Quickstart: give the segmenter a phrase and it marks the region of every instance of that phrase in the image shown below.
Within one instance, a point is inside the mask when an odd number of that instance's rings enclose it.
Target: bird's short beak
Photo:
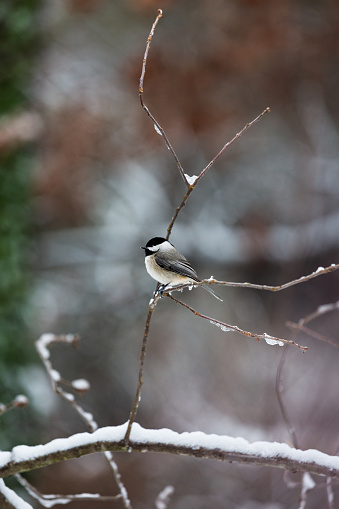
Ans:
[[[141,246],[140,248],[145,250],[146,248],[147,247]]]

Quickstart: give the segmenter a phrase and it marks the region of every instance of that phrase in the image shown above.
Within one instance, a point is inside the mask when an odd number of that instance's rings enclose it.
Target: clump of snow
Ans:
[[[23,407],[28,405],[28,398],[24,395],[17,395],[14,400],[15,405],[19,407]]]
[[[223,331],[225,332],[229,331],[233,331],[233,329],[229,327],[228,327],[224,324],[211,320],[209,320],[211,324],[212,324],[218,327]]]
[[[53,381],[58,382],[59,382],[61,378],[60,374],[57,370],[53,369],[50,372],[51,378],[52,376]]]
[[[184,174],[185,177],[189,185],[191,185],[191,186],[195,184],[195,183],[198,178],[199,177],[195,175],[191,176],[187,175],[189,174]]]
[[[11,507],[18,509],[33,509],[31,505],[26,502],[21,498],[11,489],[6,486],[3,480],[4,479],[0,479],[0,492],[4,495],[6,499],[11,505]]]
[[[85,379],[77,379],[72,381],[72,387],[76,390],[82,392],[84,392],[90,389],[90,385],[88,381]]]
[[[154,128],[157,133],[161,136],[162,136],[162,133],[156,124],[154,122]]]
[[[160,492],[155,502],[156,509],[167,509],[168,505],[169,499],[172,495],[174,492],[174,487],[170,485],[168,485]]]
[[[318,307],[317,311],[320,313],[326,313],[331,311],[337,308],[339,308],[339,301],[333,304],[325,304]]]
[[[46,333],[42,335],[41,335],[38,341],[37,342],[38,348],[39,346],[39,351],[41,355],[45,360],[49,359],[50,355],[50,353],[48,349],[48,347],[54,340],[54,334],[50,333]]]
[[[325,267],[319,266],[315,272],[314,271],[315,274],[325,270],[324,268]]]
[[[284,342],[276,339],[269,335],[265,333],[264,332],[264,336],[263,334],[265,340],[268,345],[271,345],[284,346]]]

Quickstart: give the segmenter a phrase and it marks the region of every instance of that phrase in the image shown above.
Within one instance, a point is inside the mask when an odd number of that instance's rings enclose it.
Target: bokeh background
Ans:
[[[158,8],[165,10],[152,44],[145,81],[145,101],[168,135],[188,175],[198,174],[229,139],[268,106],[273,110],[224,154],[201,182],[177,220],[170,240],[187,256],[202,277],[267,284],[281,284],[338,261],[339,233],[339,97],[339,4],[333,0],[294,1],[290,0],[165,0],[160,3],[150,0],[18,0],[1,3],[0,186],[0,368],[0,400],[6,403],[21,391],[31,399],[29,407],[3,415],[0,430],[2,449],[21,443],[33,444],[85,430],[83,423],[53,394],[34,348],[34,341],[42,332],[79,332],[82,345],[77,352],[63,345],[52,350],[52,362],[65,378],[88,378],[92,388],[80,401],[101,426],[121,424],[127,420],[136,388],[139,356],[148,303],[156,284],[146,274],[141,246],[152,236],[165,235],[168,223],[186,191],[174,160],[139,104],[138,85],[146,39]],[[152,322],[138,422],[145,427],[227,434],[253,440],[290,441],[276,398],[275,381],[282,350],[223,331],[165,299],[158,306]],[[151,508],[158,493],[169,483],[175,487],[170,508],[279,509],[297,507],[300,487],[287,488],[282,471],[179,457],[116,454],[123,479],[135,508]],[[285,402],[301,448],[316,448],[335,455],[338,447],[338,348],[300,334],[298,341],[309,346],[309,352],[289,351],[283,372]],[[320,305],[338,301],[338,273],[333,273],[279,293],[217,287],[224,303],[220,303],[200,288],[180,296],[200,311],[249,331],[293,338],[285,323],[310,314]],[[93,456],[40,470],[29,477],[44,492],[115,492],[107,466],[100,456]],[[310,324],[316,331],[338,342],[338,315],[329,312]],[[324,480],[315,478],[318,486],[311,494],[306,508],[326,507]],[[93,502],[73,504],[84,509],[97,507]]]

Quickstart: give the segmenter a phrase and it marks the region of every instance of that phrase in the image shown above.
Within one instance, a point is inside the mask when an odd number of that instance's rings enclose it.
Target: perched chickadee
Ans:
[[[155,237],[148,241],[145,247],[141,248],[145,250],[145,263],[147,271],[152,278],[162,284],[161,292],[168,286],[175,286],[187,283],[201,282],[195,271],[185,257],[168,241],[164,238],[160,237]],[[210,288],[206,285],[202,286],[215,297],[221,301],[223,300]]]

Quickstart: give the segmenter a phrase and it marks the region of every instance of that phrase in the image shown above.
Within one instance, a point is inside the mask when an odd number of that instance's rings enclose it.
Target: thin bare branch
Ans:
[[[322,305],[318,307],[315,311],[304,317],[299,320],[297,324],[289,321],[285,324],[289,327],[295,330],[296,333],[302,331],[315,339],[329,344],[335,347],[339,347],[339,343],[336,341],[306,327],[305,324],[310,322],[314,320],[320,316],[330,312],[337,311],[339,310],[339,301],[336,302]]]
[[[312,313],[299,320],[298,325],[303,325],[309,322],[326,313],[339,310],[339,301],[335,301],[337,302],[322,305],[320,306]]]
[[[189,184],[184,173],[182,166],[164,130],[160,124],[155,118],[152,114],[149,109],[146,105],[144,101],[144,80],[145,74],[148,55],[153,36],[157,25],[163,14],[161,9],[159,9],[158,14],[152,26],[150,33],[148,37],[145,51],[143,61],[141,74],[139,84],[139,97],[141,105],[144,110],[153,123],[156,131],[159,134],[164,138],[166,145],[172,154],[175,160],[179,170],[180,174],[184,181],[187,186],[189,186]]]
[[[189,187],[179,206],[176,209],[167,229],[166,241],[167,240],[168,240],[170,236],[175,222],[180,212],[185,205],[188,199],[194,188],[195,187]]]
[[[128,443],[133,423],[135,422],[136,417],[138,410],[141,397],[141,391],[143,383],[143,375],[146,352],[147,348],[147,344],[149,333],[150,325],[153,313],[157,303],[161,297],[160,294],[155,293],[154,297],[150,301],[145,326],[143,339],[141,351],[139,359],[139,368],[137,388],[135,397],[130,414],[129,418],[128,425],[124,439],[126,444]]]
[[[252,121],[248,123],[228,142],[227,142],[219,152],[201,172],[198,177],[191,177],[192,181],[193,182],[189,182],[188,176],[184,173],[184,178],[187,185],[188,189],[180,204],[176,209],[174,214],[167,229],[167,234],[166,239],[168,240],[170,236],[175,222],[180,212],[185,205],[190,195],[198,183],[201,179],[216,161],[225,151],[251,127],[263,117],[267,113],[271,110],[267,108]]]
[[[275,292],[281,291],[298,284],[306,282],[316,277],[324,275],[330,273],[339,269],[339,264],[332,264],[326,268],[320,267],[315,271],[310,274],[288,282],[281,285],[272,286],[268,285],[262,285],[246,282],[242,283],[238,282],[233,282],[221,281],[211,278],[204,280],[200,283],[194,283],[194,286],[197,286],[205,284],[214,284],[221,285],[229,287],[236,287],[256,289],[261,290]],[[335,303],[333,308],[325,311],[332,311],[337,305],[336,309],[339,309],[339,304]],[[184,286],[182,284],[180,288]],[[320,305],[320,310],[322,307]]]
[[[296,431],[293,425],[284,402],[283,393],[283,379],[282,374],[285,363],[289,351],[289,347],[283,350],[283,351],[278,367],[276,377],[276,388],[275,386],[277,398],[283,418],[285,424],[290,436],[290,438],[295,448],[299,448],[298,439],[297,441]]]
[[[268,106],[263,112],[258,115],[255,119],[245,125],[231,140],[226,143],[218,153],[210,162],[201,172],[194,182],[193,186],[195,186],[198,182],[205,174],[221,155],[238,139],[251,127],[260,120],[266,114],[270,112],[270,108]]]
[[[207,320],[211,323],[222,329],[225,332],[236,332],[240,334],[260,341],[261,339],[265,340],[267,344],[274,345],[283,346],[284,344],[294,346],[301,350],[303,353],[309,348],[299,344],[291,340],[287,340],[285,339],[272,336],[266,333],[258,334],[247,331],[241,329],[235,325],[231,325],[208,316],[201,313],[195,310],[191,307],[185,303],[174,297],[171,294],[164,291],[163,294],[184,307],[190,311],[195,315]]]
[[[332,479],[328,477],[326,480],[326,493],[327,497],[328,509],[334,509],[334,496],[332,484]]]
[[[287,321],[286,326],[292,329],[296,332],[301,332],[301,331],[305,333],[311,337],[322,342],[324,342],[330,344],[330,345],[335,347],[339,347],[339,343],[328,337],[318,333],[309,328],[294,322]]]

